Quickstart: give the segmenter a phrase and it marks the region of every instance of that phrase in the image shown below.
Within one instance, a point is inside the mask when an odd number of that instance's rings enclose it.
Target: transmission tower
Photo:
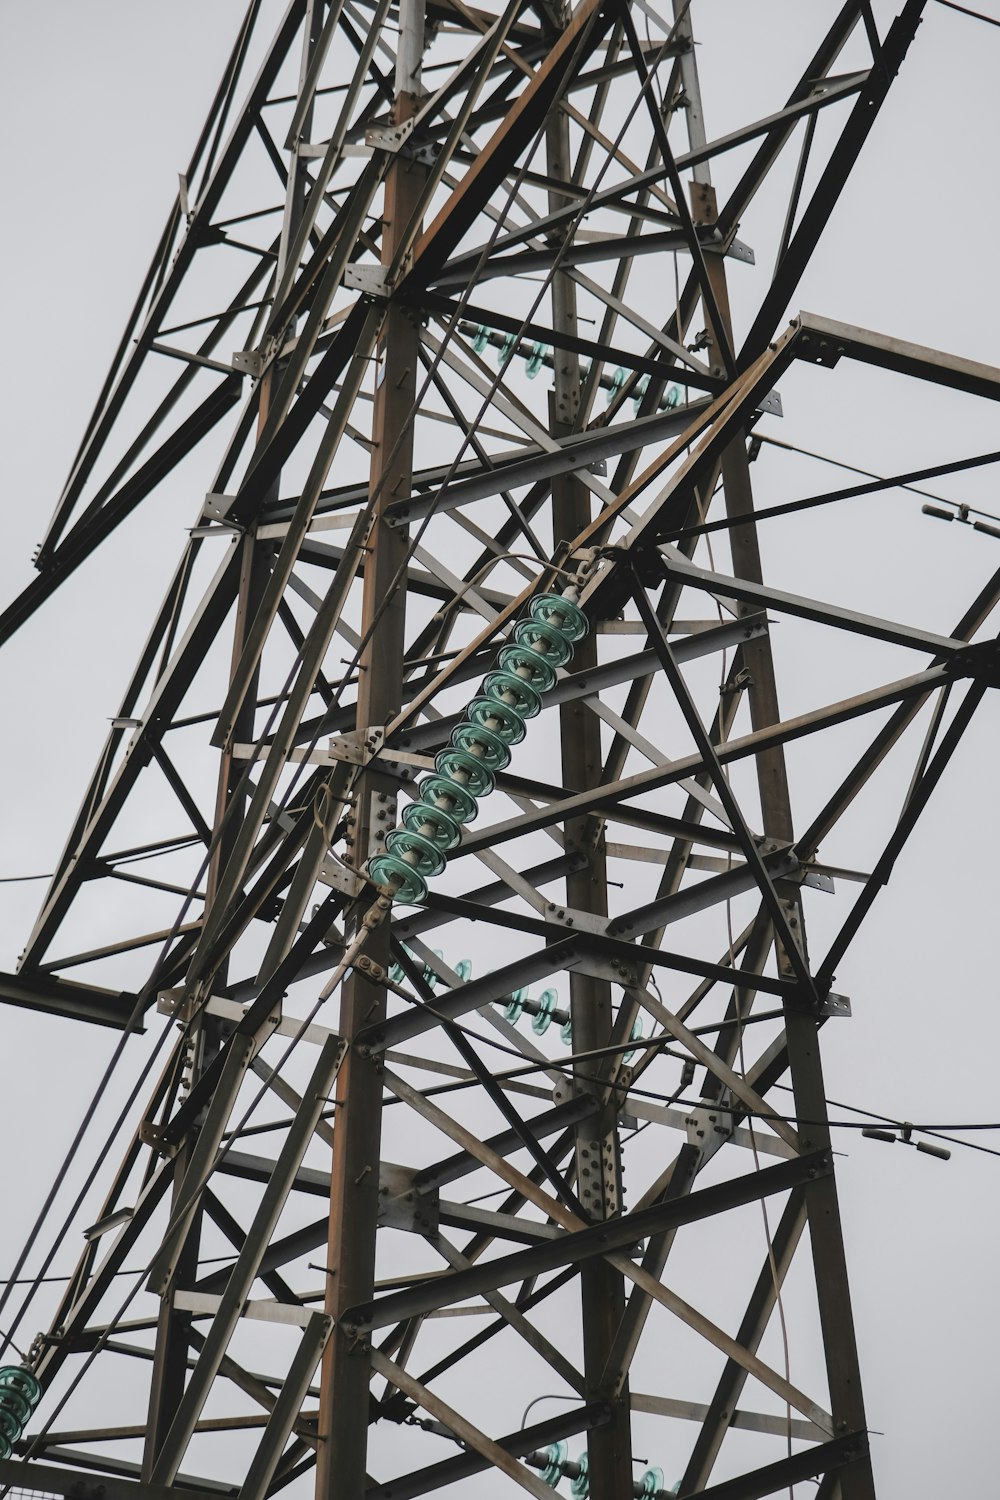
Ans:
[[[132,512],[197,474],[204,500],[149,630],[16,974],[2,976],[3,999],[121,1031],[110,1073],[122,1105],[106,1143],[82,1137],[88,1185],[35,1230],[0,1303],[0,1326],[31,1346],[0,1375],[0,1477],[6,1488],[114,1500],[316,1492],[327,1500],[394,1500],[433,1494],[759,1497],[814,1479],[821,1499],[866,1500],[874,1489],[819,1045],[824,1025],[850,1025],[835,973],[998,669],[986,625],[1000,592],[992,577],[947,634],[859,611],[849,586],[817,598],[800,514],[928,477],[912,472],[780,500],[792,395],[821,383],[833,431],[867,368],[981,401],[1000,397],[1000,371],[805,312],[793,316],[798,285],[916,36],[925,0],[908,0],[880,36],[867,3],[811,17],[814,50],[766,115],[713,138],[698,87],[697,3],[513,0],[502,12],[457,0],[292,0],[283,14],[253,0],[24,592],[3,615],[4,638],[23,625]],[[93,1182],[103,1193],[75,1272],[52,1309],[39,1280],[78,1217]],[[739,227],[774,169],[787,198],[766,246],[743,243]],[[838,831],[857,807],[883,852],[857,876]]]

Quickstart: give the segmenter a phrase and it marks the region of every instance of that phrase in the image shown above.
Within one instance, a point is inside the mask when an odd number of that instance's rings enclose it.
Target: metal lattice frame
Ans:
[[[31,1357],[51,1399],[0,1480],[64,1495],[91,1469],[111,1499],[174,1487],[259,1500],[315,1469],[322,1495],[403,1500],[476,1476],[477,1493],[549,1493],[538,1451],[580,1434],[596,1500],[633,1495],[633,1420],[688,1434],[679,1494],[752,1498],[816,1477],[823,1500],[874,1495],[817,1037],[826,1020],[846,1013],[834,974],[997,669],[993,642],[973,644],[1000,596],[995,577],[946,636],[766,585],[758,525],[899,479],[758,507],[750,485],[760,413],[778,411],[777,382],[815,379],[847,392],[857,364],[995,401],[1000,372],[805,313],[781,331],[797,285],[918,27],[923,0],[909,0],[880,42],[867,5],[845,3],[784,103],[721,140],[705,134],[688,5],[665,24],[648,4],[585,0],[571,13],[513,0],[501,14],[448,0],[292,0],[267,46],[254,0],[38,559],[39,578],[2,617],[9,634],[181,463],[218,445],[208,495],[144,647],[17,974],[3,977],[5,999],[116,1027],[165,1024],[159,1073],[71,1285]],[[392,906],[363,874],[532,597],[575,579],[592,629],[422,908]],[[808,708],[783,716],[769,626],[777,618],[805,654],[868,641],[893,648],[899,674],[829,702],[819,673]],[[913,737],[916,768],[886,827],[884,854],[856,888],[817,853],[892,750]],[[742,335],[730,315],[727,262],[753,261],[738,224],[787,145],[803,142],[775,265]],[[800,1388],[762,1347],[797,1251],[796,1310],[811,1300],[816,1355]],[[546,982],[572,1020],[572,1046],[552,1046],[505,1019],[498,1001]],[[524,1395],[562,1393],[558,1414],[520,1429],[491,1420],[498,1370]],[[790,794],[785,750],[796,742],[821,793],[800,809]],[[743,149],[747,166],[721,205],[710,182],[712,162]],[[117,915],[114,941],[76,945],[97,899]],[[809,888],[831,934],[817,963],[805,945]],[[853,764],[841,761],[838,725],[872,724]],[[59,1397],[111,1391],[71,1427]],[[122,1266],[144,1265],[143,1290],[120,1306]],[[816,120],[830,107],[836,124],[817,169]],[[723,1245],[725,1274],[699,1277],[691,1266]],[[865,43],[866,65],[835,76],[840,53]],[[765,1247],[758,1205],[774,1198]]]

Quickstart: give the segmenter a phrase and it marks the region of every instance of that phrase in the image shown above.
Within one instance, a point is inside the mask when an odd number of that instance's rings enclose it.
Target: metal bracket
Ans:
[[[263,354],[258,351],[247,350],[233,352],[231,361],[233,369],[239,373],[249,375],[258,379],[263,372],[265,362]]]
[[[443,148],[441,143],[434,141],[418,145],[412,144],[408,145],[403,154],[418,163],[430,167],[434,166],[441,154]]]
[[[139,1125],[138,1134],[140,1141],[164,1157],[171,1158],[175,1155],[179,1147],[179,1143],[173,1143],[165,1139],[165,1128],[148,1121],[142,1121]]]
[[[332,760],[364,765],[378,752],[384,742],[385,732],[383,727],[371,726],[365,729],[355,731],[331,738],[328,743],[328,751]]]
[[[326,855],[317,877],[326,885],[353,899],[364,889],[366,882],[363,876],[356,871],[342,864],[330,855]]]
[[[180,1022],[186,1021],[190,1018],[191,1004],[190,995],[185,1001],[185,991],[183,987],[178,987],[158,992],[157,997],[156,1008],[158,1013],[175,1017]]]
[[[344,269],[343,284],[346,288],[360,291],[376,299],[387,299],[389,295],[389,285],[385,268],[379,266],[350,264]]]
[[[819,335],[810,330],[801,331],[793,350],[798,357],[827,368],[834,368],[845,353],[844,346],[824,336]]]
[[[851,1000],[848,996],[837,994],[830,992],[820,1006],[819,1013],[822,1017],[835,1018],[850,1018],[852,1014]]]
[[[607,926],[607,919],[579,909],[567,907],[554,902],[547,902],[544,909],[544,914],[547,920],[569,928],[592,933],[599,936],[605,934]]]
[[[620,985],[627,990],[635,989],[638,983],[638,971],[629,961],[606,957],[592,951],[585,951],[565,958],[563,966],[567,973],[573,971]]]
[[[429,1193],[421,1193],[414,1188],[415,1169],[383,1161],[379,1167],[378,1212],[378,1225],[421,1234],[432,1234],[437,1231],[439,1220],[439,1194],[436,1190]]]
[[[587,1139],[580,1142],[578,1149],[578,1194],[581,1203],[590,1216],[599,1221],[617,1215],[621,1207],[621,1183],[618,1157],[614,1136],[608,1135],[603,1140]]]
[[[802,875],[802,884],[822,891],[826,893],[835,893],[835,884],[832,877],[814,870],[807,871]]]
[[[237,497],[219,492],[208,492],[205,497],[200,521],[212,523],[241,534],[244,529],[228,519],[228,514]],[[196,527],[191,530],[193,535],[199,531],[201,527]]]
[[[738,239],[734,237],[725,252],[729,258],[734,258],[744,263],[752,265],[756,264],[755,254],[751,247]]]
[[[685,1119],[688,1143],[702,1150],[716,1150],[719,1143],[716,1137],[721,1137],[725,1140],[732,1137],[734,1128],[731,1113],[715,1107],[703,1106],[696,1106]]]
[[[373,857],[383,849],[386,835],[397,825],[397,797],[393,794],[380,791],[371,793],[369,820],[369,840],[367,858]]]
[[[372,126],[365,131],[365,144],[371,148],[383,150],[392,154],[398,153],[414,128],[414,117],[396,126]]]

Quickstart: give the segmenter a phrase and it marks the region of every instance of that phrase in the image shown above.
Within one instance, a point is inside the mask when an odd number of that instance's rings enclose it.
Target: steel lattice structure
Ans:
[[[824,1024],[849,1012],[835,972],[998,669],[987,621],[1000,596],[994,576],[945,635],[767,584],[760,554],[802,510],[900,483],[899,475],[778,504],[753,494],[761,414],[781,413],[778,386],[827,381],[833,422],[862,366],[992,402],[1000,371],[804,312],[786,322],[798,285],[918,29],[924,0],[909,0],[880,39],[868,5],[847,1],[774,111],[714,140],[703,119],[690,5],[664,19],[643,0],[513,1],[501,12],[450,0],[292,0],[281,17],[253,1],[38,558],[39,578],[2,617],[9,635],[181,464],[208,492],[148,635],[17,974],[2,977],[6,1000],[125,1030],[161,1029],[141,1104],[74,1278],[30,1356],[47,1402],[0,1472],[3,1483],[70,1495],[86,1470],[113,1500],[176,1489],[257,1500],[297,1482],[329,1498],[403,1500],[462,1482],[476,1496],[587,1487],[557,1443],[584,1448],[594,1500],[648,1493],[754,1498],[815,1477],[822,1500],[874,1495],[818,1040]],[[366,876],[539,595],[577,600],[590,629],[544,689],[523,745],[487,779],[478,811],[423,900],[408,905]],[[757,270],[739,224],[776,164],[799,148],[772,275]],[[885,850],[860,880],[821,861],[820,846],[874,786]],[[774,1326],[785,1279],[814,1353],[799,1379],[782,1366]],[[845,696],[807,667],[834,651],[855,684]],[[902,746],[907,778],[887,794],[878,771]],[[565,1399],[518,1429],[515,1411],[550,1392]],[[711,171],[735,153],[744,166],[722,198]],[[668,1475],[634,1469],[636,1425],[643,1443]],[[728,282],[740,276],[753,314],[733,317]],[[863,747],[845,759],[839,729],[853,721]]]

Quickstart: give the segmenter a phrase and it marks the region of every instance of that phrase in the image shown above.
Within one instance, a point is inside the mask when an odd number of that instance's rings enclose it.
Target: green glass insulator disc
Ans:
[[[535,717],[541,711],[541,697],[539,692],[526,680],[507,670],[494,670],[487,675],[481,687],[481,693],[487,697],[496,699],[505,707],[520,716],[522,720]]]
[[[11,1458],[13,1450],[11,1443],[4,1435],[0,1434],[0,1459],[5,1460]]]
[[[508,998],[504,1008],[504,1018],[513,1024],[517,1022],[523,1013],[523,1003],[527,995],[527,990],[522,988],[514,991]]]
[[[543,655],[525,646],[518,644],[511,644],[504,647],[499,653],[498,662],[501,669],[519,675],[521,671],[526,671],[530,674],[526,679],[539,694],[544,694],[553,686],[555,679],[555,672]]]
[[[514,746],[524,739],[526,730],[523,718],[507,705],[494,698],[477,697],[467,706],[466,715],[469,721],[487,728],[501,739],[509,746]]]
[[[439,809],[458,823],[463,824],[473,822],[478,814],[478,803],[466,788],[448,779],[432,776],[423,780],[419,785],[418,789],[421,795],[421,801]]]
[[[453,815],[441,808],[424,801],[420,801],[407,806],[403,813],[402,822],[405,828],[431,840],[442,853],[446,853],[457,846],[461,839],[461,824]]]
[[[26,1398],[32,1409],[37,1406],[42,1394],[42,1387],[34,1373],[22,1366],[1,1366],[0,1371],[0,1389],[15,1389]]]
[[[17,1441],[20,1437],[23,1429],[22,1425],[13,1413],[0,1408],[0,1438],[10,1445]]]
[[[580,1470],[579,1476],[571,1481],[571,1494],[574,1500],[589,1500],[590,1491],[589,1470],[589,1460],[588,1455],[586,1450],[579,1455],[577,1462]]]
[[[13,1387],[0,1389],[0,1412],[5,1412],[15,1420],[20,1431],[26,1425],[31,1415],[32,1407],[27,1397]]]
[[[567,1019],[560,1028],[560,1039],[564,1046],[572,1048],[572,1023],[570,1019]]]
[[[665,1487],[665,1477],[661,1468],[655,1466],[646,1470],[642,1475],[640,1480],[642,1497],[653,1497]]]
[[[448,747],[435,756],[435,765],[439,775],[477,799],[487,795],[494,790],[494,778],[488,767],[474,755],[455,747]]]
[[[539,1010],[532,1020],[532,1029],[537,1035],[542,1035],[548,1030],[552,1017],[552,1013],[558,1002],[558,992],[553,989],[545,989],[538,999]]]
[[[544,657],[552,668],[558,668],[567,664],[573,656],[573,643],[559,631],[546,622],[532,618],[518,622],[514,632],[514,638],[517,643]]]
[[[567,1457],[568,1449],[566,1442],[558,1441],[548,1446],[543,1452],[547,1460],[547,1464],[539,1473],[542,1482],[552,1487],[557,1486],[563,1476],[563,1466]]]
[[[641,1040],[643,1035],[641,1019],[637,1017],[632,1028],[629,1039],[633,1041]],[[624,1063],[628,1065],[636,1055],[638,1049],[634,1049],[624,1054],[623,1059]]]
[[[471,960],[467,959],[460,959],[454,967],[454,971],[457,976],[463,983],[468,982],[471,977],[473,968]]]
[[[481,725],[463,721],[452,733],[452,743],[458,748],[475,755],[493,773],[503,770],[510,764],[511,752],[504,740],[498,735]]]
[[[422,974],[424,983],[431,988],[435,988],[441,981],[437,968],[425,963]],[[444,955],[442,950],[433,950],[435,958],[443,962]]]
[[[386,837],[386,848],[393,855],[402,858],[408,855],[415,856],[405,861],[425,880],[440,874],[444,870],[446,863],[445,856],[432,840],[407,828],[396,828]]]
[[[411,865],[393,854],[383,854],[375,857],[368,862],[368,871],[371,878],[377,885],[388,887],[392,892],[394,899],[407,904],[419,904],[425,900],[427,893],[426,882]]]
[[[555,594],[537,595],[530,601],[529,610],[532,618],[543,621],[557,630],[572,642],[578,641],[587,635],[590,627],[586,614],[574,602],[563,596]]]

